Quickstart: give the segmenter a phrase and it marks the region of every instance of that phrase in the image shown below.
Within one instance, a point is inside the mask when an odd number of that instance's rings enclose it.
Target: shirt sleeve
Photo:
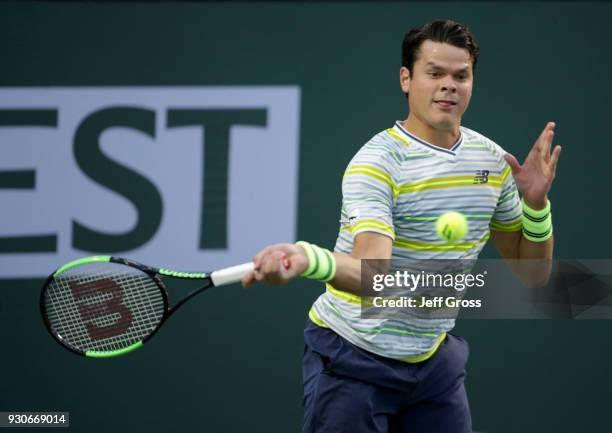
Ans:
[[[502,189],[493,215],[490,224],[490,229],[498,231],[509,232],[518,231],[522,229],[522,205],[520,200],[519,193],[512,175],[510,166],[503,160],[503,168],[501,177],[502,183]]]
[[[342,192],[343,196],[341,220],[341,230],[350,232],[353,237],[362,232],[376,232],[395,239],[395,231],[393,225],[393,209],[398,193],[397,179],[398,169],[398,164],[390,149],[383,147],[365,145],[355,156],[344,173],[342,184]]]

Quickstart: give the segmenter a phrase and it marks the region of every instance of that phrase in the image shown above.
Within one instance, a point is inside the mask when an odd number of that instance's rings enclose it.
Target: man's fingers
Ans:
[[[265,248],[254,256],[253,260],[256,269],[260,268],[262,263],[267,260],[267,256],[273,253],[276,253],[290,255],[294,253],[293,249],[296,248],[291,244],[284,244],[279,244],[271,245]]]
[[[536,140],[534,147],[539,149],[542,142],[549,128],[549,123],[547,123]]]
[[[258,281],[263,281],[274,284],[280,284],[285,283],[295,276],[295,272],[291,270],[291,263],[289,259],[283,251],[275,250],[270,252],[262,258],[260,268],[254,272]]]
[[[551,157],[551,153],[550,151],[554,136],[554,131],[550,129],[544,139],[542,146],[542,158],[545,162],[549,162]]]
[[[554,138],[556,123],[551,121],[546,124],[545,130],[548,130],[544,140],[542,151],[542,155],[545,161],[549,162],[551,157],[550,153],[552,144]]]
[[[266,247],[255,255],[252,260],[254,264],[254,269],[259,269],[261,266],[262,260],[263,258],[267,253],[270,247]]]
[[[265,248],[261,251],[253,258],[253,262],[255,267],[255,269],[260,269],[264,263],[268,262],[268,257],[276,251],[278,247],[277,245],[272,245]]]
[[[551,168],[552,178],[556,177],[555,176],[557,167],[558,159],[560,155],[562,149],[561,146],[557,145],[553,150],[551,158]]]
[[[534,150],[541,155],[542,160],[549,161],[549,156],[550,148],[554,134],[554,129],[556,125],[554,122],[548,122],[545,126],[535,143],[532,150]]]
[[[252,272],[243,277],[241,281],[243,287],[245,288],[249,288],[253,283],[255,279],[254,273]]]
[[[266,255],[264,260],[262,261],[261,272],[266,274],[273,273],[278,273],[281,267],[282,259],[285,255],[282,251],[274,250],[275,251],[270,251],[270,253]]]
[[[263,281],[265,277],[264,273],[257,269],[253,271],[254,281]]]
[[[515,157],[511,154],[507,152],[504,156],[505,161],[507,162],[511,169],[513,174],[515,174],[519,172],[521,168],[520,164],[519,163]]]
[[[546,161],[550,161],[550,146],[552,145],[553,139],[555,135],[555,126],[556,126],[555,122],[548,122],[544,128],[542,136],[542,140],[540,144],[540,150],[542,153],[542,158]]]
[[[300,274],[307,267],[307,259],[299,247],[292,244],[280,244],[270,245],[262,250],[253,257],[254,271],[252,275],[252,279],[245,277],[243,284],[247,287],[255,282],[264,282],[274,284],[285,284]]]
[[[281,279],[287,281],[294,277],[296,273],[291,270],[292,265],[288,257],[284,254],[282,254],[279,260],[279,270],[278,272]]]
[[[290,263],[288,257],[284,254],[283,254],[280,259],[282,269],[287,270],[290,268]]]

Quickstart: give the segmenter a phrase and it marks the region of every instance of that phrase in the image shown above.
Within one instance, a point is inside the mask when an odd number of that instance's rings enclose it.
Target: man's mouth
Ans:
[[[445,100],[442,99],[438,100],[434,100],[434,101],[439,107],[444,108],[451,108],[458,104],[456,103],[458,102],[451,100]]]

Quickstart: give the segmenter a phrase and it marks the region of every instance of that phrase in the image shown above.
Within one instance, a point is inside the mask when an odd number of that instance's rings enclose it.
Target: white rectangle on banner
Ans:
[[[294,242],[296,237],[300,110],[300,88],[295,86],[181,86],[177,87],[50,87],[0,88],[0,204],[0,278],[43,277],[65,262],[88,255],[107,254],[126,257],[152,265],[191,271],[203,271],[247,261],[260,249],[271,242]],[[81,245],[95,244],[96,237],[75,239],[75,226],[83,227],[107,240],[115,238],[114,251],[94,251]],[[202,246],[202,230],[224,230],[208,234],[226,241]],[[55,243],[55,247],[38,247],[30,238],[44,235]],[[218,222],[219,214],[226,219],[226,225],[206,227],[205,215]],[[214,158],[225,152],[227,156],[224,166],[222,156],[218,167]],[[34,183],[28,187],[28,179],[33,177]],[[205,166],[211,170],[207,178]]]

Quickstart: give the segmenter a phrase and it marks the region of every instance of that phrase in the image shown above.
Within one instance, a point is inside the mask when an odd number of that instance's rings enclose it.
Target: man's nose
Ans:
[[[446,77],[442,83],[441,91],[445,91],[456,92],[457,88],[455,81],[450,77]]]

